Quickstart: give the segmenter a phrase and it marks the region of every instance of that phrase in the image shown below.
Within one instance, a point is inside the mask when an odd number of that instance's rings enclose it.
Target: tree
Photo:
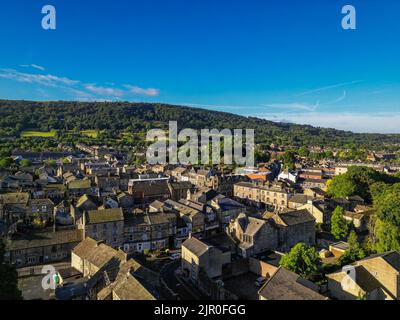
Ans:
[[[335,177],[332,179],[328,187],[327,193],[332,196],[336,198],[344,198],[353,195],[357,190],[357,188],[353,181],[349,180],[347,176],[344,174]]]
[[[44,163],[49,166],[54,167],[58,164],[57,163],[56,160],[50,159],[48,161],[47,159]]]
[[[18,275],[15,267],[11,265],[4,263],[5,246],[1,240],[0,243],[0,300],[22,300],[21,292],[18,288]]]
[[[337,206],[333,212],[332,214],[331,221],[331,232],[332,234],[337,240],[345,238],[348,235],[349,227],[346,221],[343,216],[344,212],[344,208]]]
[[[284,167],[290,170],[294,170],[295,168],[296,155],[294,151],[290,150],[286,152],[285,153],[283,157],[283,163]]]
[[[285,268],[300,275],[301,276],[307,278],[314,274],[318,272],[318,263],[319,259],[317,251],[314,247],[309,247],[303,243],[297,243],[290,251],[290,252],[283,256],[280,261],[280,265]]]
[[[0,168],[8,168],[12,163],[12,159],[7,157],[8,158],[1,158],[0,161]]]
[[[347,240],[347,241],[349,245],[349,249],[345,251],[344,255],[340,256],[339,263],[342,265],[349,264],[361,259],[365,258],[366,254],[364,250],[358,241],[358,239],[357,235],[355,231],[351,231]]]
[[[346,197],[354,195],[358,195],[363,198],[366,202],[370,203],[372,200],[371,187],[376,183],[383,182],[387,182],[394,183],[396,178],[394,178],[370,168],[364,167],[353,166],[349,167],[348,171],[344,174],[334,177],[327,191],[329,195],[336,197]]]
[[[27,167],[31,165],[31,161],[27,159],[22,159],[20,162],[20,166],[23,167]]]
[[[383,253],[389,251],[395,250],[396,251],[400,251],[400,228],[397,226],[390,223],[377,218],[375,222],[374,228],[371,232],[370,238],[373,239],[372,248],[378,253]]]
[[[307,157],[309,154],[309,150],[304,146],[303,146],[299,148],[298,151],[298,155],[302,157]]]
[[[371,193],[373,197],[373,203],[376,214],[369,227],[370,234],[369,239],[371,243],[371,246],[376,252],[381,253],[393,250],[400,250],[400,183],[390,184],[385,184],[380,182],[371,186]]]

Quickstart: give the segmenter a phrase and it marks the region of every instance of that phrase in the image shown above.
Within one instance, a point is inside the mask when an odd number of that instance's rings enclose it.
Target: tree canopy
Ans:
[[[303,243],[297,243],[290,251],[290,252],[283,256],[280,261],[280,265],[285,268],[289,270],[298,274],[303,277],[308,278],[318,272],[318,263],[319,259],[317,251],[314,247],[309,247]]]
[[[372,200],[371,187],[374,184],[380,182],[388,183],[389,182],[394,182],[399,178],[392,177],[368,167],[356,166],[348,167],[348,171],[344,174],[334,177],[332,181],[329,185],[327,191],[329,195],[339,198],[343,198],[354,195],[358,195],[364,199],[367,203],[371,203]]]
[[[343,208],[339,206],[337,206],[333,212],[332,214],[331,221],[331,232],[332,234],[337,240],[345,238],[348,234],[349,230],[349,227],[346,221],[343,216],[344,212]]]
[[[18,300],[22,299],[21,292],[18,288],[18,277],[17,272],[14,266],[4,263],[5,246],[1,240],[0,242],[0,300]]]

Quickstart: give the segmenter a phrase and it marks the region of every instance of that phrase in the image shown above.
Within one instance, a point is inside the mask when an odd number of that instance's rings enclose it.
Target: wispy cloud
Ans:
[[[45,71],[46,69],[42,66],[35,64],[22,64],[24,65],[20,65],[20,67],[29,68],[33,68],[41,71]]]
[[[84,83],[80,81],[58,76],[51,74],[44,74],[45,68],[39,65],[33,64],[21,64],[20,68],[33,68],[42,72],[23,72],[13,69],[0,68],[0,78],[23,83],[27,83],[45,87],[50,87],[61,90],[74,98],[78,100],[104,101],[120,99],[124,96],[141,95],[152,97],[158,96],[160,94],[160,90],[155,88],[143,88],[138,86],[126,85],[118,87],[115,83],[111,82],[105,85],[99,85],[95,83]]]
[[[85,87],[85,89],[95,94],[106,96],[121,97],[125,94],[124,93],[122,90],[110,87],[106,87],[98,86],[94,84],[86,84]]]
[[[128,89],[130,93],[142,95],[150,96],[152,97],[157,96],[160,94],[160,90],[155,88],[142,88],[138,86],[125,85],[125,89],[126,87]]]
[[[357,80],[355,81],[339,83],[322,87],[306,91],[298,94],[297,96],[301,96],[308,95],[314,93],[320,92],[328,90],[342,87],[359,83],[363,82],[363,80]]]
[[[322,105],[330,105],[338,103],[346,99],[347,95],[347,92],[345,91],[343,91],[343,94],[337,98],[331,101],[326,102],[321,104]]]
[[[264,106],[267,107],[279,109],[294,110],[314,111],[317,109],[320,104],[319,102],[318,102],[314,104],[301,103],[296,102],[292,103],[284,103],[268,104]]]
[[[316,103],[292,102],[294,103],[276,103],[263,105],[267,107],[275,109],[283,109],[287,111],[306,111],[313,112],[317,110],[320,106],[326,106],[335,104],[340,102],[346,99],[347,95],[347,91],[343,91],[342,95],[335,99],[330,101],[324,102],[317,101]]]
[[[61,77],[49,74],[39,74],[25,73],[17,71],[13,69],[0,69],[0,77],[3,78],[25,83],[32,83],[47,86],[53,87],[59,85],[73,85],[78,83],[80,81],[70,79],[65,77]]]
[[[190,103],[188,102],[180,102],[178,103],[174,103],[172,104],[179,105],[180,105],[192,107],[206,108],[227,109],[239,110],[245,108],[258,108],[261,106],[254,106],[246,105],[248,106],[229,105],[209,104]]]

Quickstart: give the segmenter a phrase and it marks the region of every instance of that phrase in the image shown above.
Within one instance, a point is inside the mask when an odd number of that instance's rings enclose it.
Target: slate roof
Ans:
[[[91,238],[87,238],[80,243],[71,251],[82,259],[86,260],[100,269],[113,259],[118,260],[122,262],[126,260],[126,257],[124,253],[116,250],[106,244],[100,243]]]
[[[303,194],[295,194],[289,198],[289,202],[302,204],[306,204],[308,200],[310,200],[313,198]]]
[[[77,189],[89,189],[91,186],[91,181],[89,180],[77,180],[79,179],[71,181],[68,184],[68,189],[72,190]]]
[[[111,208],[113,209],[96,210],[92,210],[87,213],[87,224],[93,224],[110,222],[117,221],[123,221],[124,217],[123,212],[121,208]]]
[[[325,300],[328,299],[317,292],[318,288],[315,284],[284,268],[280,267],[271,277],[264,285],[260,290],[259,293],[261,296],[268,300]]]
[[[366,268],[361,265],[358,265],[354,267],[355,275],[355,282],[364,292],[368,293],[374,291],[375,289],[382,288],[382,286],[379,282]],[[328,274],[327,277],[341,283],[346,276],[347,278],[347,275],[346,271],[340,271],[330,274]]]
[[[5,204],[24,204],[24,205],[28,204],[30,197],[29,193],[7,193],[5,194],[0,194],[0,203]]]
[[[361,262],[364,261],[377,258],[380,258],[387,262],[390,265],[396,270],[399,272],[400,272],[400,253],[396,251],[391,251],[385,253],[372,255],[361,260],[360,259]]]
[[[142,285],[140,281],[130,274],[128,274],[125,279],[119,282],[113,290],[115,295],[121,300],[156,300],[156,298]]]
[[[165,194],[169,194],[170,193],[167,180],[155,180],[153,181],[136,181],[132,182],[133,186],[133,190],[134,194],[144,194],[148,196],[153,195]]]
[[[30,234],[26,234],[21,237],[8,240],[6,246],[7,250],[23,250],[31,248],[35,248],[54,245],[72,243],[77,243],[82,240],[82,231],[74,229],[75,230],[64,230],[53,232],[38,233]]]
[[[304,209],[300,210],[292,211],[288,212],[284,212],[274,216],[275,221],[279,224],[280,224],[280,220],[287,226],[300,224],[315,221],[315,219],[307,209]]]
[[[196,256],[199,257],[205,253],[206,252],[207,252],[210,247],[208,245],[194,237],[188,239],[183,242],[182,247],[186,248]]]
[[[241,227],[243,231],[246,235],[254,236],[262,227],[266,222],[263,220],[252,217],[248,217],[244,214],[240,214],[238,217],[238,222]]]

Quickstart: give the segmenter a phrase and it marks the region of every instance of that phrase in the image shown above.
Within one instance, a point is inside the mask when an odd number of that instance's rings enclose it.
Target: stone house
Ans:
[[[189,182],[169,182],[168,185],[171,194],[170,198],[175,201],[179,201],[180,199],[184,199],[186,198],[188,193],[193,187],[193,185]]]
[[[81,196],[85,194],[91,194],[91,182],[89,179],[79,180],[81,179],[76,179],[67,183],[67,188],[69,196],[74,196],[76,197]]]
[[[251,256],[267,250],[275,250],[278,246],[278,237],[276,228],[266,220],[247,216],[248,215],[241,213],[236,219],[232,221],[227,228],[228,233],[237,243],[238,254],[245,258],[247,258]]]
[[[128,187],[128,192],[134,199],[134,203],[140,205],[144,205],[149,204],[155,200],[164,201],[170,198],[171,196],[170,190],[168,184],[168,179],[155,179],[151,180],[130,180]]]
[[[308,203],[308,201],[311,201],[312,199],[312,198],[306,195],[302,194],[295,194],[291,196],[290,195],[288,202],[288,208],[292,209],[296,209]]]
[[[30,209],[28,215],[32,218],[37,215],[43,220],[41,221],[53,221],[54,208],[55,206],[53,202],[49,199],[31,199],[29,203],[30,207]]]
[[[176,202],[172,200],[166,200],[163,205],[163,212],[174,212],[185,221],[188,227],[190,232],[195,234],[196,233],[200,234],[204,232],[205,228],[205,217],[202,211],[198,209],[189,206],[180,202]]]
[[[124,234],[124,243],[123,247],[125,252],[132,253],[141,253],[146,250],[162,250],[173,246],[176,232],[176,215],[173,213],[155,212],[157,213],[138,213],[140,214],[131,213],[125,215]]]
[[[11,238],[6,241],[6,246],[5,261],[18,267],[33,266],[48,263],[62,261],[69,257],[72,249],[84,238],[81,230],[72,229],[74,230],[63,230],[52,232],[46,232],[30,234],[27,234],[21,237]]]
[[[234,196],[236,199],[243,200],[250,204],[259,206],[264,205],[277,208],[284,208],[288,207],[288,202],[291,195],[288,189],[278,184],[274,185],[258,185],[250,183],[245,182],[241,182],[234,185]]]
[[[159,278],[158,274],[146,268],[133,259],[127,259],[127,255],[120,250],[116,250],[100,242],[98,242],[90,238],[85,238],[73,251],[71,255],[71,266],[82,273],[83,277],[88,277],[85,287],[90,288],[90,297],[95,300],[154,300],[160,297],[157,290],[159,283]]]
[[[216,247],[208,244],[194,237],[191,237],[182,244],[181,267],[185,276],[191,280],[194,284],[198,283],[200,273],[205,272],[210,279],[217,278],[222,276],[222,266],[231,262],[231,255],[230,251],[223,251]]]
[[[309,200],[307,203],[297,208],[299,210],[308,210],[315,219],[316,223],[325,224],[329,224],[330,220],[331,212],[326,203],[322,200]]]
[[[278,244],[277,248],[279,251],[286,252],[290,251],[290,249],[298,243],[303,243],[309,246],[314,246],[316,242],[315,219],[307,209],[301,210],[286,212],[275,214],[272,218],[278,231]]]
[[[362,298],[368,300],[400,300],[400,253],[396,251],[392,251],[381,254],[373,255],[364,259],[357,261],[354,266],[350,266],[338,272],[327,275],[328,281],[328,286],[329,294],[336,299],[345,300],[354,300]]]
[[[246,207],[234,200],[226,197],[222,195],[217,195],[219,196],[214,197],[210,202],[211,207],[216,211],[219,223],[221,228],[223,229],[229,224],[231,220],[237,218],[239,214],[246,211]]]
[[[23,193],[10,193],[0,194],[0,218],[6,221],[11,222],[15,222],[26,217],[26,215],[29,210],[29,206],[30,194],[25,192]]]
[[[111,209],[91,210],[84,213],[80,219],[77,224],[78,229],[84,230],[84,236],[93,238],[97,241],[103,241],[110,246],[117,248],[123,246],[124,236],[124,217],[123,212],[121,208],[115,208]]]
[[[73,249],[71,253],[71,266],[80,272],[81,272],[84,277],[91,277],[95,275],[98,271],[102,269],[113,260],[119,262],[123,262],[127,260],[127,255],[123,251],[114,249],[101,241],[97,241],[89,237],[88,237],[76,245]]]

